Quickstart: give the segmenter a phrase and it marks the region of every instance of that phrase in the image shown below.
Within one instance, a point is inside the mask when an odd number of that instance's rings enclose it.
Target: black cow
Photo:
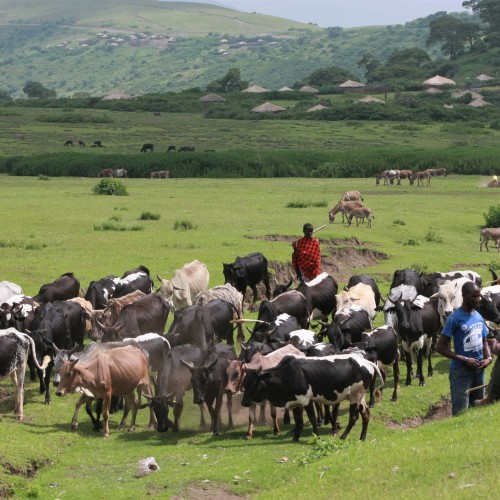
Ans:
[[[174,432],[178,432],[180,428],[180,419],[183,408],[183,400],[185,392],[191,389],[191,373],[187,367],[180,361],[182,360],[188,363],[197,363],[203,354],[204,350],[190,344],[176,346],[167,351],[164,351],[157,378],[157,395],[152,397],[144,396],[149,400],[147,405],[153,409],[157,420],[157,432],[166,432],[170,426]],[[173,407],[174,417],[173,423],[168,419],[169,407]]]
[[[54,345],[60,349],[67,349],[76,346],[82,351],[86,328],[86,322],[89,317],[88,312],[76,302],[70,301],[54,301],[42,305],[36,309],[34,317],[31,323],[31,336],[35,342],[37,357],[40,362],[47,357],[51,358],[44,373],[38,369],[38,375],[40,383],[40,393],[45,392],[45,404],[50,404],[51,400],[49,391],[50,385],[50,378],[53,365]],[[59,378],[57,374],[55,384]]]
[[[298,358],[291,356],[286,356],[277,367],[257,373],[248,369],[244,382],[243,406],[249,406],[253,402],[260,402],[267,399],[276,406],[294,408],[294,416],[296,407],[305,406],[309,416],[311,409],[309,403],[316,402],[334,405],[334,414],[332,419],[335,423],[339,405],[344,399],[349,399],[350,405],[350,412],[349,423],[341,437],[345,439],[361,414],[363,421],[363,426],[360,439],[365,440],[369,421],[369,410],[365,401],[365,392],[377,375],[382,379],[380,372],[376,365],[358,355],[352,354],[337,355],[320,358]],[[296,422],[294,437],[295,442],[299,439],[301,430],[300,423]]]
[[[245,296],[247,286],[250,286],[253,292],[253,302],[255,303],[257,299],[257,292],[256,285],[263,280],[267,299],[270,300],[270,291],[268,265],[268,261],[262,253],[256,252],[243,257],[237,257],[234,263],[230,264],[223,263],[223,271],[225,282],[233,286]]]
[[[79,140],[78,142],[80,147],[85,147],[86,145],[86,144],[83,140]]]
[[[310,320],[326,320],[330,314],[334,312],[336,308],[336,295],[338,291],[338,285],[335,279],[326,273],[322,273],[318,276],[309,282],[300,282],[296,289],[297,291],[302,293],[305,297],[310,316]],[[292,283],[291,278],[289,283],[285,285],[277,284],[273,293],[273,297],[276,297],[288,290]]]
[[[71,139],[67,140],[64,144],[64,146],[69,146],[73,147],[74,145],[74,141]]]
[[[393,275],[393,279],[390,288],[391,290],[401,285],[410,285],[415,287],[418,294],[422,294],[424,287],[420,273],[410,268],[406,268],[401,270],[396,270]]]
[[[115,292],[117,284],[120,282],[120,278],[114,275],[109,275],[96,281],[91,281],[88,287],[84,298],[91,303],[94,310],[99,310],[105,308],[110,298],[112,298]]]
[[[358,284],[361,283],[368,285],[371,287],[374,293],[376,306],[380,306],[381,299],[381,295],[378,287],[375,281],[371,276],[362,274],[364,275],[355,275],[351,276],[347,284],[344,288],[346,291]]]
[[[296,318],[300,328],[308,329],[309,323],[309,312],[306,300],[303,294],[295,290],[291,290],[283,293],[271,301],[263,300],[259,306],[258,317],[258,322],[254,325],[253,334],[267,329],[268,325],[276,320],[279,315],[285,313]]]
[[[206,403],[208,408],[211,420],[211,430],[214,436],[219,436],[219,422],[223,396],[225,393],[227,397],[229,420],[228,428],[233,429],[232,414],[232,393],[226,389],[228,381],[227,367],[230,360],[236,360],[237,358],[234,348],[223,343],[210,346],[202,358],[195,363],[190,362],[180,359],[186,367],[187,366],[191,373],[191,382],[193,390],[193,403],[198,405]]]
[[[14,328],[10,328],[6,330],[0,330],[0,380],[8,376],[10,376],[15,386],[16,391],[15,395],[14,412],[18,420],[23,420],[24,416],[23,410],[24,400],[24,382],[28,353],[31,346],[31,356],[36,360],[36,355],[34,342],[28,335],[18,331]],[[37,364],[38,369],[43,370],[42,366]]]
[[[481,289],[481,297],[479,302],[476,307],[476,310],[482,315],[485,320],[500,324],[500,285],[492,285],[494,286],[485,287]]]
[[[39,304],[43,304],[58,300],[66,300],[79,296],[80,283],[73,273],[65,273],[51,283],[42,285],[37,295],[33,297],[33,300]]]
[[[195,147],[193,146],[181,146],[179,149],[180,152],[191,152],[195,151]]]
[[[398,340],[397,335],[393,327],[388,325],[384,325],[369,332],[362,333],[362,341],[357,345],[365,351],[369,360],[376,364],[378,363],[386,367],[392,364],[394,377],[394,388],[391,400],[397,402],[399,379],[399,357]],[[373,407],[375,402],[374,393],[374,387],[370,386],[370,397],[369,406]],[[387,375],[385,370],[381,370],[384,383]]]
[[[157,293],[151,293],[140,298],[134,302],[123,307],[120,312],[117,320],[113,326],[107,326],[101,323],[96,318],[96,322],[103,332],[102,338],[102,342],[122,340],[127,337],[133,338],[146,333],[154,333],[163,334],[170,309],[170,304],[166,301]]]
[[[146,143],[145,145],[144,143],[140,151],[141,152],[145,152],[149,151],[153,152],[154,150],[154,145],[151,143]]]
[[[337,353],[349,347],[354,343],[360,342],[364,331],[371,329],[371,322],[368,312],[363,308],[356,306],[351,306],[342,310],[335,314],[334,318],[331,324],[326,326],[326,334],[330,343],[337,349]],[[324,336],[324,328],[320,334]]]
[[[101,141],[94,141],[91,147],[106,147],[104,146],[103,146]]]
[[[169,146],[168,147],[167,152],[174,152],[176,151],[176,147],[175,145],[171,145]]]
[[[440,320],[436,305],[427,298],[418,294],[414,286],[403,285],[391,290],[388,298],[384,306],[386,324],[393,326],[400,338],[405,355],[407,370],[406,385],[411,385],[412,363],[412,352],[416,352],[417,364],[417,375],[420,385],[426,385],[423,373],[423,356],[428,357],[428,377],[433,376],[433,371],[431,360],[431,347],[440,327]]]
[[[150,277],[150,272],[148,268],[142,265],[138,266],[140,267],[131,270],[124,273],[122,277],[117,284],[112,298],[118,298],[129,294],[136,290],[139,290],[146,294],[150,294],[154,290],[154,285],[153,281]]]
[[[174,320],[168,331],[168,338],[173,340],[174,345],[191,344],[206,349],[208,344],[214,341],[225,341],[230,344],[234,344],[232,323],[234,311],[233,305],[228,302],[221,299],[216,299],[209,302],[204,306],[196,305],[189,306],[183,309],[174,312]]]
[[[272,322],[268,324],[266,328],[253,332],[250,338],[250,343],[255,342],[260,342],[269,344],[273,351],[283,346],[283,342],[289,342],[290,338],[290,333],[297,330],[300,330],[300,325],[295,317],[285,313],[282,313]]]

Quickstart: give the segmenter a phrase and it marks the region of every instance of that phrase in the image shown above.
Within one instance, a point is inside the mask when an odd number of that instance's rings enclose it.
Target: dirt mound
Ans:
[[[451,417],[451,403],[450,399],[446,399],[432,406],[425,416],[423,418],[417,417],[405,419],[401,422],[387,421],[387,426],[391,428],[404,430],[417,427],[426,423]]]
[[[352,269],[371,266],[389,257],[385,254],[372,249],[367,244],[355,237],[347,238],[319,239],[322,251],[321,266],[321,271],[327,273],[335,278],[339,284],[347,282],[353,273]],[[292,266],[291,261],[285,262],[270,261],[269,265],[271,276],[271,290],[273,290],[277,282],[281,284],[287,283],[291,280],[297,281],[296,274]],[[291,242],[297,239],[291,236],[275,235],[266,235],[259,237],[247,237],[253,239],[281,242]],[[245,301],[245,310],[254,310],[251,302],[253,296],[251,290],[247,290]],[[257,288],[259,299],[265,299],[265,288],[263,284],[259,284]]]

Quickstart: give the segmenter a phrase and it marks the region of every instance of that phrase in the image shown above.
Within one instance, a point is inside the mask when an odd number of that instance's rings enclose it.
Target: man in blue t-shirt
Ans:
[[[492,361],[489,345],[486,341],[488,331],[483,318],[475,309],[481,297],[479,288],[474,282],[466,282],[462,288],[462,294],[463,300],[462,305],[447,318],[441,335],[436,346],[436,351],[446,357],[451,359],[449,376],[452,406],[452,414],[455,415],[473,405],[473,400],[484,398],[484,388],[468,394],[466,391],[471,388],[484,385],[484,370]],[[453,339],[454,351],[450,347],[451,339]]]

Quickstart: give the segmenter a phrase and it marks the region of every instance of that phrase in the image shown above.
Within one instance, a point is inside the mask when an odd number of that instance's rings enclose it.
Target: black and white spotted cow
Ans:
[[[24,398],[24,381],[29,349],[31,345],[32,356],[36,360],[34,341],[26,334],[20,332],[13,328],[4,330],[0,330],[0,380],[8,376],[10,376],[16,388],[14,412],[18,420],[23,420],[24,416],[23,410]],[[44,368],[36,363],[38,368],[43,371]]]
[[[350,353],[316,358],[298,358],[287,355],[275,368],[259,371],[248,370],[244,382],[242,405],[248,407],[254,402],[258,403],[267,399],[276,406],[294,409],[296,424],[294,431],[294,441],[299,439],[303,423],[295,410],[300,407],[304,407],[311,421],[315,421],[315,416],[310,414],[312,410],[309,402],[334,405],[331,422],[336,422],[340,403],[345,400],[349,400],[349,422],[340,439],[345,439],[361,414],[363,422],[360,440],[364,440],[366,436],[370,413],[365,400],[365,393],[377,375],[383,381],[378,366],[358,355]],[[336,430],[332,425],[332,432]]]

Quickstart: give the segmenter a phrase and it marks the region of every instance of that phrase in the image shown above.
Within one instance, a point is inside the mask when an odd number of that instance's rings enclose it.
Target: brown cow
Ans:
[[[431,174],[429,170],[424,170],[426,171],[422,171],[414,173],[410,178],[410,185],[413,185],[415,180],[417,180],[417,186],[423,186],[424,179],[427,179],[427,186],[431,186]]]
[[[497,247],[497,251],[500,251],[500,228],[485,228],[481,230],[480,237],[480,251],[482,251],[483,245],[486,249],[487,253],[489,251],[488,244],[489,240],[495,240],[495,246]]]
[[[98,178],[109,177],[113,177],[113,169],[103,169],[105,170],[101,170],[97,175]]]
[[[166,179],[170,177],[170,171],[168,170],[161,170],[163,171],[159,171],[151,172],[151,176],[150,174],[151,179],[158,178],[164,178]]]
[[[102,331],[97,324],[97,321],[106,326],[111,326],[115,324],[123,307],[136,301],[145,295],[142,291],[136,290],[122,297],[110,299],[103,310],[94,310],[92,314],[92,330],[90,336],[91,339],[95,341],[99,340],[102,336]]]
[[[401,179],[408,179],[411,183],[411,177],[413,173],[411,170],[407,170],[407,169],[405,170],[399,170],[399,178],[397,182],[398,185],[401,185]]]
[[[105,352],[99,351],[87,362],[65,361],[59,371],[60,381],[56,394],[60,396],[79,390],[90,396],[103,399],[104,437],[109,437],[109,413],[112,394],[124,396],[127,404],[118,430],[124,430],[129,409],[132,409],[132,418],[129,431],[133,431],[135,427],[136,416],[138,407],[133,393],[138,388],[149,393],[149,386],[148,363],[143,353],[135,347],[127,346],[110,350]],[[77,411],[72,420],[72,426],[77,425],[76,420]]]
[[[349,213],[352,209],[357,208],[364,207],[363,203],[359,201],[353,201],[345,202],[341,201],[329,211],[329,223],[334,223],[335,215],[340,212],[342,213],[342,224],[348,216]]]

